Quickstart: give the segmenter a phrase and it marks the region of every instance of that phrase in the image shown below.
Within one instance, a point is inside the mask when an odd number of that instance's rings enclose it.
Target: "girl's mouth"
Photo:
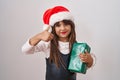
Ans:
[[[61,32],[61,34],[66,34],[68,32]]]

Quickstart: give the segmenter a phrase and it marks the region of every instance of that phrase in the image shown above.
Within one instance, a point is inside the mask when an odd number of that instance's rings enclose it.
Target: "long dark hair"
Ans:
[[[55,63],[57,67],[59,67],[59,63],[63,65],[64,67],[64,63],[62,57],[60,56],[59,45],[58,40],[59,42],[59,37],[57,35],[55,31],[55,26],[57,25],[60,23],[58,22],[54,24],[54,26],[52,26],[52,34],[54,34],[54,38],[51,40],[50,47],[50,62],[54,62]],[[64,20],[62,21],[65,25],[66,24],[71,26],[71,31],[68,37],[69,45],[69,49],[71,53],[72,46],[75,41],[76,43],[76,37],[75,28],[75,24],[70,20]]]

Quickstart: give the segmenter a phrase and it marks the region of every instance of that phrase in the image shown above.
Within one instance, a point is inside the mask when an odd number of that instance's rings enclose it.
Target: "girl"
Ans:
[[[67,69],[69,62],[70,54],[73,43],[76,42],[76,38],[75,27],[73,17],[67,8],[66,8],[62,6],[56,6],[50,9],[46,10],[43,16],[43,20],[45,25],[44,28],[46,29],[40,33],[39,33],[31,38],[24,44],[22,48],[22,52],[30,54],[33,54],[35,52],[41,52],[41,51],[45,53],[46,55],[46,80],[76,80],[76,73],[71,72]],[[79,55],[81,60],[85,63],[86,63],[88,68],[92,66],[93,62],[93,59],[90,54],[86,52],[86,54],[81,54]]]

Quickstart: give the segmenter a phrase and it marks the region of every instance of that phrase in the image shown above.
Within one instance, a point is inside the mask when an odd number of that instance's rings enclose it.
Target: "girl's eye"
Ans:
[[[59,27],[60,27],[60,24],[58,24],[54,26]]]

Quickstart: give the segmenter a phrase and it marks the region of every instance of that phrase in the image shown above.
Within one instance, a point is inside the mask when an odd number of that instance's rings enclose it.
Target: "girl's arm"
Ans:
[[[32,54],[32,53],[41,51],[45,48],[45,44],[44,46],[42,42],[44,41],[47,42],[51,40],[52,38],[53,40],[53,33],[52,35],[49,31],[48,33],[49,28],[47,28],[47,29],[40,33],[39,33],[28,40],[22,47],[22,51],[23,53]],[[38,45],[38,43],[39,43],[39,44]]]

